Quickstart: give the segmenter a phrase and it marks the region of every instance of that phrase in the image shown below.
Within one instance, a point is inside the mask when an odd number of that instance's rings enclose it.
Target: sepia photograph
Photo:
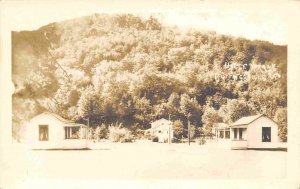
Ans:
[[[288,47],[288,24],[285,13],[281,11],[286,2],[279,0],[277,5],[230,1],[235,3],[206,2],[184,1],[164,1],[154,5],[148,2],[129,1],[128,7],[122,7],[127,3],[119,2],[118,6],[106,1],[93,5],[75,1],[74,6],[69,0],[61,4],[34,2],[26,4],[17,1],[11,4],[4,2],[2,18],[18,3],[19,16],[15,13],[13,23],[2,21],[9,25],[8,38],[10,56],[8,81],[7,90],[11,99],[7,115],[11,116],[6,128],[9,132],[3,140],[10,145],[8,156],[3,155],[0,162],[5,164],[0,175],[0,188],[93,188],[93,184],[85,187],[80,181],[114,180],[114,182],[143,181],[144,188],[172,188],[172,181],[205,180],[216,181],[214,188],[224,188],[221,181],[239,181],[230,187],[235,188],[244,182],[250,188],[287,188],[290,132],[288,93]],[[74,180],[71,185],[52,184],[47,186],[48,181]],[[151,182],[169,181],[159,186],[151,185]],[[13,160],[13,166],[4,163]],[[276,181],[264,183],[264,179]],[[274,9],[263,9],[268,6]]]

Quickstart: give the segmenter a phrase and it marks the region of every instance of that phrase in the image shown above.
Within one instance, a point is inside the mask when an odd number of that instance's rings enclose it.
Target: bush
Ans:
[[[196,126],[191,124],[190,127],[190,138],[191,140],[195,139],[195,137],[199,136],[199,132],[197,127]]]
[[[106,139],[108,138],[108,134],[109,132],[107,127],[103,124],[101,126],[97,126],[93,131],[93,139],[99,141],[101,139]]]
[[[140,129],[136,129],[133,134],[136,139],[142,139],[145,135],[144,130]]]
[[[90,140],[92,140],[94,136],[93,135],[94,129],[92,128],[88,128],[87,133],[87,138]]]
[[[153,137],[152,140],[152,142],[158,142],[158,137]]]
[[[121,124],[119,126],[115,126],[111,125],[109,128],[109,139],[114,142],[122,142],[120,143],[128,142],[132,142],[133,140],[133,138],[130,131],[129,130],[125,128],[121,128]]]
[[[206,142],[205,137],[200,137],[198,140],[198,144],[200,145],[204,145]]]
[[[146,131],[145,133],[144,131],[144,138],[148,140],[151,140],[152,138],[150,131]]]
[[[172,138],[172,143],[181,143],[182,141],[182,139],[177,138],[173,137],[175,138]]]
[[[278,108],[275,114],[274,119],[275,122],[278,123],[279,127],[278,128],[278,136],[279,136],[281,141],[283,142],[287,142],[287,131],[288,133],[287,128],[287,108]]]
[[[183,123],[179,120],[175,120],[177,121],[174,121],[173,126],[174,137],[179,139],[183,136],[184,132],[184,127]]]

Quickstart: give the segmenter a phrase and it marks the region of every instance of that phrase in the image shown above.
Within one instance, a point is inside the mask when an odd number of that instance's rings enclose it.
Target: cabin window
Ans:
[[[237,139],[237,135],[238,129],[236,128],[234,128],[234,139]]]
[[[262,142],[271,142],[271,127],[262,127]]]
[[[39,125],[39,141],[48,141],[48,134],[49,136],[48,129],[48,125]]]
[[[243,140],[243,129],[241,128],[239,128],[239,140]]]
[[[224,138],[223,133],[223,131],[219,131],[219,138]]]
[[[65,127],[65,139],[79,139],[80,137],[80,127]]]
[[[228,139],[230,138],[230,131],[225,131],[225,138]]]

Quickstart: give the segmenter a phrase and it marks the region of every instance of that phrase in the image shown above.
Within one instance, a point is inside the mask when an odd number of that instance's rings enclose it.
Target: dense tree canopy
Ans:
[[[287,47],[274,45],[268,42],[260,41],[254,41],[217,34],[213,32],[205,32],[194,30],[183,31],[179,28],[163,26],[155,17],[143,18],[128,14],[120,15],[95,15],[48,25],[34,31],[12,32],[13,52],[13,80],[17,89],[13,97],[13,120],[15,137],[26,120],[43,111],[54,112],[66,118],[85,123],[88,117],[92,127],[103,124],[122,123],[124,127],[131,128],[134,124],[143,129],[149,128],[151,121],[160,118],[170,118],[178,123],[178,135],[182,135],[181,124],[186,126],[188,120],[197,128],[204,127],[208,133],[214,121],[231,123],[243,116],[263,113],[285,125],[280,128],[286,128],[286,111],[282,111],[287,105],[286,75],[287,55]]]

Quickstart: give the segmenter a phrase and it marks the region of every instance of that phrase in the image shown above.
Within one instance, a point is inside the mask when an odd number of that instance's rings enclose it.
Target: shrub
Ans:
[[[184,131],[184,127],[183,123],[179,120],[175,120],[177,121],[174,121],[173,126],[174,137],[180,139],[183,135]]]
[[[119,126],[115,126],[111,125],[109,128],[109,139],[114,142],[122,142],[120,143],[128,142],[132,142],[133,140],[133,138],[130,131],[129,130],[125,128],[121,128],[121,124]]]
[[[191,124],[190,127],[190,138],[192,141],[195,137],[199,136],[199,132],[197,127],[196,126]]]
[[[278,128],[278,136],[279,136],[281,141],[283,142],[287,142],[287,109],[285,108],[278,108],[276,112],[274,117],[274,121],[278,123],[279,127]]]
[[[90,140],[94,139],[93,138],[93,133],[94,129],[92,128],[88,128],[87,133],[87,138]]]
[[[173,137],[171,141],[173,142],[171,143],[181,143],[182,141],[182,139],[180,139],[174,137],[174,139]]]
[[[136,139],[140,139],[144,137],[145,133],[144,134],[144,130],[140,129],[136,129],[133,134]]]
[[[152,139],[150,131],[146,131],[145,133],[144,131],[144,138],[148,140],[151,140]]]
[[[108,138],[108,134],[109,132],[107,127],[103,124],[101,126],[97,126],[93,131],[93,139],[99,141],[101,139],[106,139]]]
[[[152,142],[158,142],[158,137],[153,137],[152,140]]]
[[[205,137],[200,137],[198,140],[198,144],[200,145],[204,145],[206,142]]]

